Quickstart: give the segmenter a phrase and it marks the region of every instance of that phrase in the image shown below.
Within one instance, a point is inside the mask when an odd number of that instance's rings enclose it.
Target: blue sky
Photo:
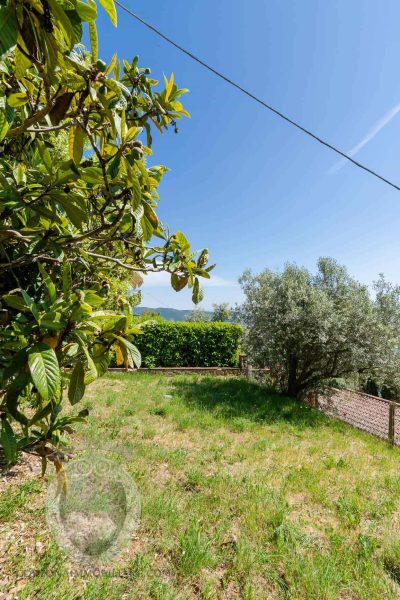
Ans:
[[[391,281],[400,282],[400,194],[350,164],[342,164],[339,157],[277,118],[164,42],[119,9],[119,26],[115,30],[102,10],[98,23],[101,55],[108,59],[116,50],[120,58],[130,58],[139,53],[141,66],[149,66],[155,79],[174,72],[177,84],[192,91],[183,98],[192,118],[180,123],[180,134],[154,135],[153,161],[171,167],[160,189],[159,217],[174,230],[184,230],[195,248],[209,247],[212,262],[218,263],[213,281],[206,286],[205,309],[215,302],[237,302],[242,298],[237,279],[248,266],[256,272],[268,267],[279,269],[289,260],[313,269],[319,256],[331,256],[344,263],[355,277],[368,284],[383,271]],[[179,0],[169,3],[152,0],[125,0],[125,4],[184,46],[286,114],[396,182],[400,184],[400,80],[398,72],[400,4],[395,0],[386,0],[384,4],[369,0],[302,1],[290,0],[228,0],[193,2]],[[191,307],[190,293],[170,290],[166,279],[158,275],[143,285],[143,305],[183,308]]]

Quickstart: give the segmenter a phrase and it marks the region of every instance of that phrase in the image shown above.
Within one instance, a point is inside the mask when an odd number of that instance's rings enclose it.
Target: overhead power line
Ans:
[[[352,163],[356,166],[372,175],[400,192],[400,186],[376,172],[372,169],[356,160],[337,147],[323,139],[311,131],[261,99],[216,69],[211,66],[170,38],[163,33],[157,28],[143,19],[132,11],[118,0],[114,2],[128,14],[160,37],[206,69],[243,93],[262,106],[275,114],[318,142]]]
[[[138,290],[141,291],[142,295],[147,295],[149,296],[159,304],[159,308],[160,307],[168,309],[171,309],[171,307],[166,305],[166,304],[157,297],[155,296],[146,289],[142,289]]]

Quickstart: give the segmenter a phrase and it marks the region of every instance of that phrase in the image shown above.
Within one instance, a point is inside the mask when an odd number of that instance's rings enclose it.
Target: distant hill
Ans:
[[[190,309],[184,310],[168,308],[159,307],[155,308],[151,308],[140,306],[134,308],[134,314],[141,314],[147,312],[157,313],[161,315],[165,320],[170,321],[185,321],[186,317],[191,311]],[[213,311],[206,311],[211,316]]]

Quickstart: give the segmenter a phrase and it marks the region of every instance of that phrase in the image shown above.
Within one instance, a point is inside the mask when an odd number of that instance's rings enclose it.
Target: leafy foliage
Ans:
[[[230,308],[228,303],[222,303],[218,304],[217,303],[213,304],[213,310],[212,321],[217,322],[221,322],[228,321],[230,320],[232,316],[232,312]]]
[[[317,274],[313,275],[305,269],[292,264],[287,265],[281,274],[267,270],[256,276],[247,271],[240,280],[247,299],[241,309],[241,318],[247,328],[246,346],[254,364],[270,367],[277,378],[283,391],[293,396],[299,395],[308,389],[319,386],[328,380],[349,376],[356,373],[363,377],[380,376],[393,364],[398,364],[399,330],[395,319],[391,322],[387,313],[379,309],[378,302],[371,298],[367,287],[352,279],[344,268],[331,259],[320,258]]]
[[[211,314],[202,308],[200,307],[199,307],[192,310],[186,315],[185,320],[185,321],[190,322],[207,322],[211,321]]]
[[[96,1],[23,0],[16,2],[0,0],[0,307],[1,334],[0,349],[0,390],[1,442],[8,459],[16,457],[13,449],[29,449],[56,460],[53,449],[63,443],[63,432],[70,430],[71,421],[84,418],[82,410],[76,417],[60,417],[65,389],[71,404],[79,403],[87,385],[106,371],[114,346],[124,366],[140,365],[140,354],[130,340],[138,331],[131,317],[131,305],[137,303],[137,297],[127,298],[125,288],[117,285],[130,272],[129,284],[136,288],[141,284],[140,272],[168,270],[174,290],[191,286],[195,303],[203,298],[198,277],[209,277],[208,252],[203,250],[197,258],[183,232],[172,233],[157,219],[158,187],[167,167],[146,164],[152,153],[152,127],[161,132],[171,127],[177,131],[177,120],[188,115],[179,98],[188,90],[178,88],[172,75],[159,90],[148,69],[138,66],[138,58],[120,63],[115,54],[108,65],[98,57],[97,10]],[[114,0],[99,0],[115,25],[117,17]],[[81,44],[83,26],[89,27],[90,51]],[[111,310],[110,296],[119,312]]]
[[[381,396],[388,399],[398,399],[400,395],[400,286],[392,284],[385,280],[384,276],[381,274],[378,280],[374,282],[374,286],[375,298],[374,302],[378,317],[384,328],[388,348],[385,359],[377,369],[361,378],[360,382],[364,390],[371,394]]]
[[[142,324],[142,333],[135,338],[135,343],[143,357],[143,366],[147,367],[192,366],[206,367],[211,366],[237,366],[240,344],[243,331],[240,325],[227,323],[175,322],[150,321]]]

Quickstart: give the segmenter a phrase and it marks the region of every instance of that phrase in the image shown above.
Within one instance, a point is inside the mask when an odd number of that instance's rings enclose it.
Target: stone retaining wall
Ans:
[[[125,373],[123,372],[137,373],[160,374],[172,375],[185,374],[194,374],[216,376],[245,376],[246,372],[242,369],[238,367],[154,367],[156,368],[151,368],[129,369],[127,372],[126,369],[114,368],[109,369],[110,372]]]

